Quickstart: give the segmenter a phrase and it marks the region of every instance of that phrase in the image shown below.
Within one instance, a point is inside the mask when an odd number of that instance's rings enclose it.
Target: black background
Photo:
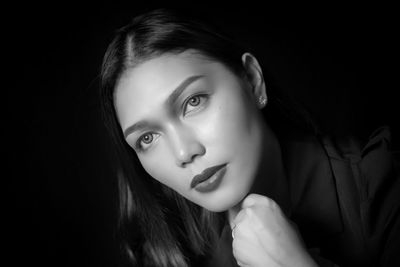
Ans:
[[[12,59],[4,66],[11,72],[5,76],[3,86],[6,103],[5,145],[7,193],[3,202],[6,212],[3,221],[7,222],[4,228],[8,255],[12,266],[27,264],[38,264],[45,266],[115,266],[117,247],[113,240],[113,231],[116,220],[115,199],[116,189],[115,178],[111,170],[113,157],[99,113],[99,105],[97,100],[98,78],[102,57],[115,29],[124,25],[133,16],[157,5],[131,4],[81,6],[63,5],[51,6],[47,5],[19,6],[2,11],[8,15],[5,22],[3,58]],[[200,3],[180,6],[181,10],[190,10],[233,32],[252,47],[262,66],[272,72],[281,87],[290,92],[313,112],[328,129],[339,135],[351,133],[364,138],[380,125],[390,125],[394,133],[398,133],[396,92],[398,86],[394,79],[397,67],[395,38],[398,34],[391,8],[334,6],[285,7],[259,6],[228,6],[216,8]]]

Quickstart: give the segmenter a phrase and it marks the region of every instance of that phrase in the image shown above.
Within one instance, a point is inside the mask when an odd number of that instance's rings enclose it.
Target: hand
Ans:
[[[266,197],[255,194],[251,194],[245,198],[242,204],[242,208],[230,224],[233,226],[233,233],[234,238],[232,244],[234,256],[240,266],[258,267],[265,266],[271,267],[284,266],[305,266],[317,266],[306,250],[299,235],[291,223],[285,216],[279,206],[272,200]]]

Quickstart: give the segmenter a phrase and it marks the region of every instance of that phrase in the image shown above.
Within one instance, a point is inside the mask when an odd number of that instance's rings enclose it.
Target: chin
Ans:
[[[241,200],[245,197],[246,194],[238,193],[240,192],[236,192],[230,195],[226,195],[220,198],[214,199],[216,198],[209,198],[209,202],[205,203],[202,203],[205,205],[200,205],[204,208],[212,212],[225,212],[239,204]]]

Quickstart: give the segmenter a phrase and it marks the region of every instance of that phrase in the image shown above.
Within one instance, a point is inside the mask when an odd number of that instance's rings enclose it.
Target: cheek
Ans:
[[[209,138],[209,144],[213,146],[223,147],[223,151],[229,151],[239,149],[241,144],[247,139],[251,137],[251,122],[253,121],[250,110],[247,107],[244,99],[231,97],[228,101],[219,101],[211,111],[204,125],[204,131]]]
[[[172,177],[176,177],[176,170],[174,167],[174,163],[171,156],[167,150],[162,147],[157,147],[157,151],[151,152],[144,156],[139,156],[139,159],[143,167],[147,173],[155,179],[164,184],[170,187],[175,187]]]

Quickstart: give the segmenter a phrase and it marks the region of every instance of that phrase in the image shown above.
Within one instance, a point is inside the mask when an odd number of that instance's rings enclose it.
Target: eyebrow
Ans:
[[[203,75],[195,75],[187,78],[169,95],[166,101],[166,105],[169,106],[175,103],[176,101],[179,97],[190,84],[203,77],[205,76]],[[126,138],[132,133],[140,129],[142,129],[147,127],[151,124],[150,123],[146,121],[140,121],[128,127],[124,130],[124,137]]]

